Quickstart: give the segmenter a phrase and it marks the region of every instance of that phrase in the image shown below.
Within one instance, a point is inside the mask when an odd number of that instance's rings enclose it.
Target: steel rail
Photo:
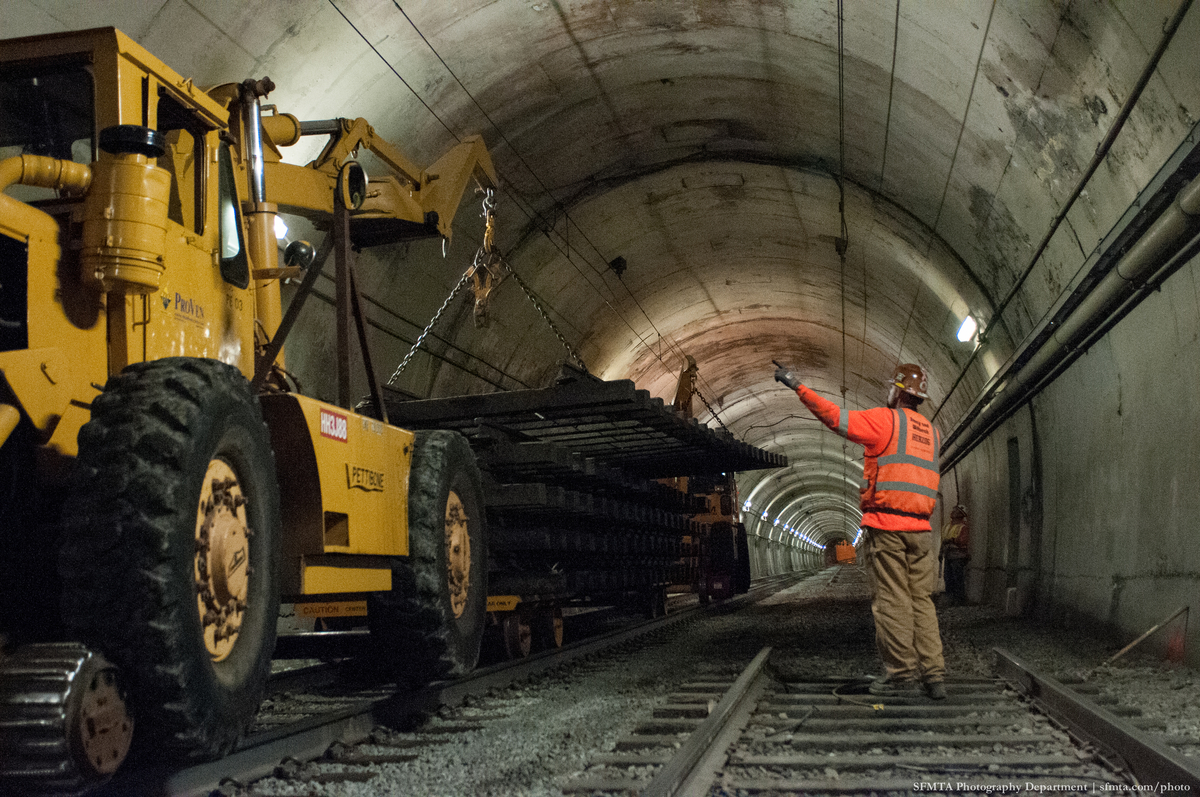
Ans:
[[[221,759],[182,768],[146,767],[134,772],[121,772],[114,780],[92,793],[89,797],[126,797],[130,794],[152,794],[161,797],[209,797],[223,786],[243,784],[272,774],[283,759],[290,758],[303,761],[317,759],[334,743],[355,744],[368,738],[372,730],[442,707],[461,705],[467,697],[520,681],[542,672],[702,615],[730,611],[787,585],[795,574],[765,578],[745,594],[709,607],[692,607],[624,629],[619,629],[524,658],[479,669],[460,680],[436,683],[425,689],[363,700],[344,708],[246,738],[233,753]],[[309,674],[320,679],[323,668],[313,668]]]
[[[764,668],[771,651],[771,647],[764,647],[739,676],[705,720],[691,734],[675,755],[659,770],[641,793],[642,797],[672,797],[681,793],[701,764],[722,753],[737,738],[726,733],[727,730],[741,730],[735,727],[734,718],[745,712],[739,710],[754,706],[767,678]],[[713,780],[709,778],[693,790],[700,794],[708,794]]]
[[[1128,721],[1099,706],[1050,677],[1038,673],[1005,649],[996,648],[995,671],[1003,678],[1045,710],[1047,714],[1066,724],[1082,737],[1111,751],[1122,759],[1129,770],[1144,784],[1156,784],[1155,791],[1162,793],[1164,787],[1194,792],[1200,791],[1200,761],[1191,760],[1150,737]]]

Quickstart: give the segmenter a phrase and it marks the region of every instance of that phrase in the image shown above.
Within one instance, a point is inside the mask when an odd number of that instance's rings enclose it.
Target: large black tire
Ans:
[[[128,686],[137,727],[134,752],[173,759],[208,759],[227,753],[252,720],[265,691],[275,639],[279,600],[280,506],[274,459],[261,409],[245,378],[234,368],[212,360],[172,358],[132,366],[111,380],[92,406],[92,420],[81,429],[76,477],[65,508],[60,571],[64,581],[63,616],[73,637],[94,646],[120,667]]]
[[[485,511],[479,471],[467,441],[459,434],[446,431],[423,431],[416,434],[409,486],[409,556],[392,568],[392,591],[369,596],[368,620],[375,649],[385,667],[401,684],[414,687],[471,672],[478,660],[486,616],[487,580],[487,548]],[[465,528],[454,523],[465,516]],[[462,508],[455,509],[455,496]],[[464,538],[470,550],[463,550]]]

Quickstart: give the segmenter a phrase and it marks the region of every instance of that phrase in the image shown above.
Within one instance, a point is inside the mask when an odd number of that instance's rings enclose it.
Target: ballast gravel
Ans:
[[[586,774],[592,754],[609,752],[681,684],[699,680],[731,680],[765,646],[773,647],[769,667],[781,679],[879,674],[867,589],[853,565],[823,570],[778,593],[730,613],[711,613],[654,635],[652,642],[636,642],[470,700],[462,707],[444,710],[410,731],[394,733],[396,738],[427,739],[442,725],[481,727],[439,736],[446,741],[420,748],[416,761],[371,765],[378,777],[363,783],[295,783],[270,777],[254,784],[259,795],[319,795],[331,797],[559,797],[563,784]],[[1165,660],[1155,648],[1135,649],[1111,665],[1099,666],[1129,641],[1101,637],[1076,629],[1056,627],[1004,616],[995,607],[966,605],[938,609],[949,676],[991,676],[992,649],[1001,646],[1046,674],[1086,678],[1127,706],[1135,706],[1167,726],[1160,734],[1185,754],[1200,754],[1200,678],[1195,671]],[[650,769],[630,767],[629,777],[646,777]],[[395,752],[367,746],[363,752]]]

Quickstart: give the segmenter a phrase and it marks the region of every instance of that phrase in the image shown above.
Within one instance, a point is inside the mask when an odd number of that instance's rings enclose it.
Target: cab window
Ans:
[[[239,288],[246,288],[249,284],[249,268],[243,238],[235,186],[232,160],[228,145],[222,144],[219,149],[218,168],[219,176],[218,204],[220,268],[222,277],[225,281]]]
[[[199,234],[203,233],[204,221],[204,202],[205,126],[178,101],[165,94],[159,98],[157,110],[158,130],[164,134],[166,151],[157,164],[172,174],[171,189],[168,204],[168,217],[185,228]]]
[[[0,160],[24,154],[45,156],[82,163],[91,163],[95,158],[94,113],[94,81],[87,65],[60,62],[0,66]],[[22,201],[28,202],[55,198],[55,189],[27,186],[10,186],[6,193]]]

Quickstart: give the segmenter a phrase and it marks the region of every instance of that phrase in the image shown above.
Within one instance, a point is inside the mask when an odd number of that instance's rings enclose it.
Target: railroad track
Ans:
[[[504,716],[474,715],[464,719],[454,709],[476,696],[606,650],[629,644],[640,644],[676,625],[710,613],[730,611],[799,580],[800,576],[791,574],[757,582],[748,594],[705,608],[690,608],[520,659],[482,668],[462,679],[437,684],[418,692],[398,691],[394,684],[357,683],[342,676],[337,666],[321,665],[282,674],[273,680],[250,734],[232,754],[220,760],[182,768],[136,765],[93,793],[93,797],[126,797],[144,794],[159,797],[255,797],[255,781],[269,777],[283,778],[298,789],[319,783],[369,781],[378,773],[365,770],[369,765],[413,760],[423,748],[443,744],[455,735],[479,729],[481,723]],[[419,724],[417,732],[398,733],[393,729],[412,729]]]
[[[1191,792],[1200,790],[1200,762],[1184,758],[1141,732],[1137,710],[1104,705],[1033,670],[1006,652],[996,650],[998,677],[947,679],[947,700],[935,702],[923,696],[880,698],[868,694],[869,680],[837,679],[780,682],[769,676],[769,648],[763,649],[734,681],[704,680],[682,686],[609,752],[595,753],[588,770],[559,784],[566,794],[635,794],[651,797],[675,795],[953,794],[1081,791],[1113,794]]]

